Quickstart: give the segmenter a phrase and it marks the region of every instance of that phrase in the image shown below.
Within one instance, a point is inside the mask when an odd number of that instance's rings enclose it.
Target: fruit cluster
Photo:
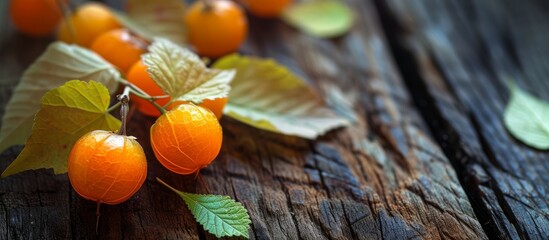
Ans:
[[[126,51],[131,54],[129,58],[133,57],[143,50],[143,45],[141,41],[133,42],[136,38],[126,38],[125,35],[129,33],[117,30],[124,27],[108,7],[100,3],[92,2],[82,5],[63,18],[63,12],[69,12],[69,0],[12,0],[10,6],[11,21],[19,31],[29,36],[38,37],[46,36],[57,30],[57,39],[69,43],[73,43],[96,50],[103,56],[109,49],[120,46],[120,43],[113,43],[113,41],[124,41],[131,46],[124,46]],[[241,6],[229,0],[196,0],[188,9],[182,19],[182,23],[187,30],[187,37],[189,42],[201,56],[216,58],[237,50],[246,38],[248,30],[248,24],[246,16]],[[241,0],[240,3],[249,10],[251,14],[264,18],[278,17],[288,6],[292,0]],[[129,60],[121,59],[122,53],[115,56],[110,56],[112,61],[124,71],[128,70],[130,66]]]
[[[68,173],[69,179],[75,191],[85,198],[99,203],[118,204],[128,199],[139,190],[147,175],[147,163],[144,151],[134,137],[125,135],[125,121],[124,116],[121,131],[116,133],[100,130],[90,132],[81,137],[73,146],[70,153],[68,163]],[[178,174],[192,174],[209,165],[216,157],[221,149],[222,139],[222,129],[215,115],[207,109],[190,104],[182,104],[161,115],[152,126],[150,130],[150,139],[152,148],[156,157],[164,167]]]
[[[57,30],[58,40],[90,49],[118,68],[132,86],[141,90],[147,95],[155,97],[147,99],[142,96],[132,97],[132,101],[142,114],[158,118],[150,130],[150,142],[155,155],[162,165],[177,174],[192,174],[209,165],[219,153],[222,142],[222,130],[218,121],[228,98],[206,99],[198,106],[185,102],[172,102],[150,76],[140,57],[147,52],[149,41],[125,28],[112,9],[102,3],[88,2],[78,7],[71,12],[69,8],[69,0],[12,0],[10,6],[11,21],[19,31],[29,36],[38,37],[46,36]],[[98,130],[90,132],[81,137],[73,146],[69,156],[68,173],[70,181],[75,190],[83,197],[100,203],[115,204],[125,201],[138,191],[145,180],[147,173],[147,163],[143,149],[133,137],[126,136],[125,127],[128,102],[121,102],[123,128],[117,133]],[[193,3],[182,17],[181,26],[186,28],[188,41],[200,55],[214,58],[236,51],[245,40],[248,30],[248,23],[245,14],[240,5],[228,0],[201,0]],[[252,14],[261,17],[273,17],[279,15],[291,0],[246,0],[242,2]]]
[[[160,96],[165,95],[163,91],[148,74],[147,67],[141,62],[141,55],[145,53],[150,42],[124,28],[109,6],[95,2],[85,3],[63,18],[63,13],[67,8],[68,0],[12,0],[10,6],[11,19],[16,28],[26,35],[36,37],[47,36],[57,29],[57,40],[79,45],[90,49],[119,69],[131,84],[151,96]],[[132,101],[140,112],[149,116],[158,117],[150,132],[151,144],[156,158],[168,169],[179,174],[191,174],[210,164],[219,153],[222,141],[222,130],[218,121],[228,98],[221,98],[203,101],[199,106],[184,102],[178,102],[165,106],[170,102],[170,98],[158,98],[153,104],[151,99],[146,99],[135,96]],[[82,197],[102,203],[115,204],[125,201],[138,191],[147,176],[147,163],[143,149],[133,137],[126,135],[124,130],[114,133],[100,130],[96,130],[83,135],[73,146],[68,161],[68,173],[71,184]],[[199,53],[208,56],[218,56],[235,51],[245,39],[247,32],[247,22],[241,8],[231,1],[220,0],[211,2],[197,2],[191,6],[182,20],[189,30],[189,38]],[[163,106],[170,110],[163,114],[158,106]],[[222,44],[210,40],[224,39]]]

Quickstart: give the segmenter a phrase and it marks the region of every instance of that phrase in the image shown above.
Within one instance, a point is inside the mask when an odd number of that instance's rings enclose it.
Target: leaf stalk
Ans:
[[[165,95],[159,96],[152,96],[147,93],[143,90],[138,87],[134,84],[124,79],[118,79],[119,82],[130,88],[130,92],[136,96],[146,100],[148,101],[154,106],[163,114],[167,112],[167,110],[163,107],[156,103],[156,100],[169,97],[169,96]]]
[[[177,193],[179,192],[178,190],[172,187],[163,181],[159,178],[157,176],[156,180],[171,190]]]
[[[111,112],[115,110],[117,108],[121,106],[123,104],[120,102],[118,102],[116,103],[107,109],[107,112]]]

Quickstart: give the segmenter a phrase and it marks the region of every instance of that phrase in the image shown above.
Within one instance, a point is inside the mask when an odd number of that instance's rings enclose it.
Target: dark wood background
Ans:
[[[506,77],[514,78],[522,88],[542,99],[549,100],[549,1],[519,0],[345,0],[356,11],[356,24],[350,33],[336,39],[320,40],[301,33],[278,20],[262,20],[250,16],[250,36],[240,52],[275,59],[301,76],[324,97],[331,108],[355,122],[350,128],[332,131],[315,142],[257,130],[227,117],[223,118],[224,140],[222,152],[214,163],[202,172],[205,182],[213,193],[230,195],[246,206],[252,219],[250,238],[256,239],[549,239],[549,152],[530,149],[509,135],[502,124],[502,113],[510,96],[503,82]],[[78,196],[71,188],[66,175],[55,176],[50,170],[26,172],[0,180],[0,239],[95,239],[95,204]],[[194,192],[205,192],[191,177],[175,175],[163,168],[151,153],[147,132],[154,120],[135,113],[128,131],[137,137],[148,153],[149,169],[147,181],[134,197],[118,206],[103,206],[98,239],[214,239],[197,225],[181,199],[154,180],[159,177],[179,189]],[[53,39],[32,39],[18,34],[8,22],[7,1],[0,1],[0,117],[23,71]],[[0,170],[4,169],[16,156],[22,147],[16,146],[0,154]],[[123,6],[120,1],[107,1],[117,7]]]

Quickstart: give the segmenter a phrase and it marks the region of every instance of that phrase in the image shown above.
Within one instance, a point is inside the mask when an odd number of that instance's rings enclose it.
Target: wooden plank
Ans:
[[[501,115],[510,96],[504,84],[507,77],[517,81],[522,88],[545,100],[549,100],[549,85],[546,80],[549,76],[549,47],[546,43],[549,36],[547,30],[549,26],[549,4],[545,1],[492,1],[418,1],[390,0],[392,1],[376,1],[384,16],[385,27],[395,53],[399,57],[399,64],[417,103],[422,108],[425,119],[431,119],[430,126],[435,136],[454,165],[464,187],[487,234],[496,239],[549,239],[549,233],[549,170],[549,153],[532,149],[515,140],[504,128]]]
[[[425,122],[413,105],[407,90],[396,69],[379,26],[374,6],[371,1],[349,0],[351,7],[357,11],[357,23],[352,32],[343,37],[331,40],[320,40],[304,35],[277,20],[250,19],[251,31],[248,41],[241,51],[245,53],[274,58],[305,78],[327,101],[337,111],[356,120],[352,127],[331,132],[317,141],[312,141],[270,133],[249,127],[227,117],[222,120],[224,135],[223,149],[216,161],[201,173],[210,190],[215,193],[230,195],[245,205],[252,218],[251,239],[398,239],[402,238],[427,239],[487,239],[481,227],[451,165],[437,144],[431,138]],[[53,176],[50,170],[28,172],[0,180],[0,219],[6,219],[5,223],[0,223],[0,238],[70,238],[83,239],[94,238],[95,204],[76,195],[70,187],[66,175]],[[153,180],[158,177],[182,190],[203,192],[204,188],[197,184],[192,176],[178,176],[161,167],[151,153],[147,132],[154,120],[135,113],[127,131],[136,136],[147,152],[149,161],[148,178],[142,189],[132,199],[119,205],[103,207],[100,228],[100,238],[211,239],[195,222],[180,198]],[[7,150],[0,158],[0,166],[3,170],[16,155],[18,148]],[[5,69],[7,77],[18,77],[21,72]],[[15,44],[8,37],[6,44]],[[14,31],[10,30],[7,35],[14,36]],[[20,48],[17,52],[30,51]]]

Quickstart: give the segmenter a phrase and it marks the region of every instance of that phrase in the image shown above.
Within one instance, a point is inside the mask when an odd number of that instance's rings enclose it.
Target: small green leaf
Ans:
[[[95,80],[104,83],[112,93],[116,90],[118,84],[116,80],[121,77],[119,72],[110,64],[95,53],[84,48],[59,42],[55,42],[49,46],[45,52],[25,71],[9,102],[6,107],[2,122],[2,127],[0,131],[0,153],[12,145],[20,144],[24,144],[30,135],[34,116],[40,108],[40,103],[39,99],[48,91],[59,86],[72,79]]]
[[[339,36],[349,31],[353,24],[353,12],[342,2],[335,0],[320,0],[316,1],[310,1],[298,3],[291,6],[283,12],[282,18],[289,24],[311,35],[319,37],[327,38]]]
[[[209,232],[219,238],[231,236],[241,236],[249,239],[249,235],[248,233],[251,221],[247,211],[242,204],[235,201],[228,196],[195,194],[180,191],[174,188],[157,178],[158,181],[179,195],[184,201],[197,221]]]
[[[32,129],[32,133],[18,157],[14,160],[2,174],[2,177],[33,169],[53,168],[55,174],[67,173],[67,159],[73,144],[84,134],[93,130],[101,129],[106,130],[117,130],[120,126],[120,121],[107,112],[110,100],[110,95],[107,89],[100,83],[92,81],[88,83],[73,79],[62,86],[49,91],[42,97],[40,110],[36,115]]]
[[[232,89],[229,96],[229,102],[225,108],[224,113],[240,121],[260,129],[312,139],[317,137],[332,129],[350,124],[347,120],[336,115],[329,109],[325,107],[322,100],[299,78],[294,75],[287,69],[274,61],[250,57],[245,57],[234,54],[227,56],[217,61],[213,67],[223,69],[237,69],[237,74],[232,83]]]
[[[233,78],[235,74],[235,70],[227,70],[209,69],[197,55],[186,49],[178,46],[168,40],[157,38],[149,47],[149,52],[143,56],[143,62],[147,66],[147,70],[153,79],[172,99],[184,101],[191,101],[195,103],[200,103],[205,99],[213,99],[227,97],[230,90],[230,82]]]
[[[127,14],[119,12],[115,13],[122,24],[126,27],[147,40],[152,41],[154,37],[163,37],[169,39],[174,42],[181,45],[185,44],[186,29],[182,19],[185,12],[185,8],[184,1],[178,0],[157,0],[153,1],[149,0],[128,0],[126,5],[127,7]]]
[[[511,82],[509,85],[511,93],[511,99],[505,110],[504,117],[504,122],[506,127],[513,136],[530,146],[535,148],[545,150],[549,149],[549,104],[540,100],[521,90],[515,83]]]

